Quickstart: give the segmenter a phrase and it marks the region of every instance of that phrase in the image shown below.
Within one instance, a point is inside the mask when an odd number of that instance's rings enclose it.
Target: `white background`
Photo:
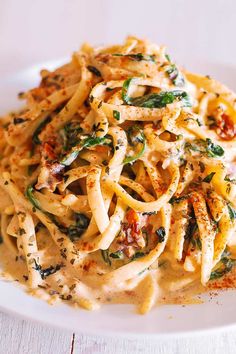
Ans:
[[[171,0],[97,0],[0,0],[0,77],[37,63],[70,55],[84,40],[94,44],[122,42],[126,34],[132,34],[142,37],[147,37],[160,44],[165,44],[170,48],[169,53],[181,64],[190,68],[196,67],[204,73],[204,63],[223,63],[228,64],[227,77],[227,82],[232,85],[230,66],[235,65],[236,53],[235,35],[236,13],[236,0],[201,0],[195,1]],[[189,353],[236,353],[236,336],[232,333],[226,332],[222,335],[217,334],[205,337],[156,341],[139,340],[140,341],[99,338],[77,335],[75,337],[74,353],[115,353],[160,353],[167,354],[178,353],[182,354]],[[0,315],[0,354],[31,353],[70,353],[72,338],[72,333],[67,333],[18,320],[11,317]],[[213,75],[217,70],[217,66],[212,64],[211,69]],[[226,74],[218,72],[218,78]]]
[[[139,0],[37,0],[0,0],[0,55],[3,68],[8,71],[12,67],[16,68],[32,63],[65,56],[77,49],[82,41],[88,41],[94,44],[121,42],[127,34],[133,34],[142,37],[147,37],[158,43],[167,45],[174,56],[182,64],[201,60],[235,63],[235,34],[236,8],[234,0]]]

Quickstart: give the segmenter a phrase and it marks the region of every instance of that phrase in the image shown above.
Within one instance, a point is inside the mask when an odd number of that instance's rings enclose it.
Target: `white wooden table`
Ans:
[[[236,354],[236,331],[230,331],[220,332],[213,335],[208,335],[191,337],[162,339],[129,339],[118,337],[107,337],[89,336],[65,331],[53,328],[37,323],[17,318],[13,316],[0,313],[0,354],[97,354],[134,354],[138,353],[153,354]]]
[[[97,1],[87,0],[42,0],[38,1],[26,0],[0,0],[0,75],[14,72],[30,65],[52,59],[63,57],[77,48],[81,42],[85,40],[95,43],[122,41],[126,34],[130,33],[143,37],[149,37],[159,43],[166,43],[170,49],[170,53],[182,63],[190,64],[191,58],[212,61],[235,63],[236,52],[235,39],[235,22],[236,4],[235,0],[200,0],[196,1],[176,0],[157,1],[153,0],[101,0]],[[0,313],[0,354],[62,354],[79,353],[94,354],[98,353],[117,354],[150,353],[173,354],[232,354],[236,353],[236,332],[227,332],[195,337],[168,339],[123,339],[119,337],[108,338],[75,334],[56,329]],[[185,19],[190,20],[187,24]]]

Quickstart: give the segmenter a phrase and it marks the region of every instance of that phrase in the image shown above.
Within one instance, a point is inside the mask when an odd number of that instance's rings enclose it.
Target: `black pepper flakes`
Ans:
[[[26,232],[24,228],[19,228],[18,232],[21,237],[23,234],[26,234]]]

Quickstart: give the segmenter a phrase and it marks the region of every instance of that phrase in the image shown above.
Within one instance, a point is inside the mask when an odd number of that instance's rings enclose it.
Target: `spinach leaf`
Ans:
[[[172,81],[175,86],[182,87],[184,86],[185,82],[184,78],[182,74],[179,70],[175,64],[171,64],[167,69],[166,71],[169,76],[170,80]]]
[[[50,275],[54,274],[64,266],[61,264],[57,264],[56,266],[52,266],[52,264],[50,267],[43,269],[41,265],[37,263],[35,259],[34,258],[35,265],[36,266],[32,268],[39,272],[40,275],[43,280],[44,280]]]
[[[68,228],[67,233],[71,240],[72,241],[76,240],[76,239],[80,238],[83,233],[87,228],[89,224],[90,221],[88,217],[85,215],[81,213],[76,213],[75,216],[76,224],[74,225],[70,225]]]
[[[32,165],[28,165],[27,172],[28,176],[32,176],[33,173],[36,169],[38,165],[36,164]]]
[[[190,241],[194,248],[199,248],[197,249],[202,250],[202,245],[200,237],[195,237],[197,238],[192,237],[190,240]]]
[[[51,121],[51,117],[49,117],[51,116],[47,117],[44,121],[40,123],[38,127],[36,129],[34,133],[33,132],[32,140],[35,145],[39,145],[41,144],[41,140],[39,139],[39,135],[42,131],[45,126]]]
[[[131,83],[131,82],[136,79],[129,78],[124,82],[122,90],[122,98],[125,103],[129,105],[138,106],[136,107],[153,108],[161,108],[166,107],[167,104],[170,104],[177,100],[178,101],[182,101],[183,105],[183,106],[190,107],[191,105],[190,99],[188,95],[185,91],[178,90],[168,91],[163,91],[159,93],[153,93],[133,98],[128,96],[128,90]]]
[[[234,221],[236,218],[236,210],[229,204],[227,205],[230,218],[231,221]]]
[[[226,257],[222,257],[219,263],[218,262],[218,266],[215,270],[211,272],[210,280],[214,280],[220,278],[232,270],[232,269],[235,265],[236,260]]]
[[[120,56],[129,58],[135,61],[148,61],[155,62],[155,55],[146,55],[141,53],[133,54],[123,54],[115,53],[111,55],[116,56]]]
[[[133,155],[134,156],[126,156],[126,157],[123,162],[123,164],[132,163],[138,159],[144,154],[146,147],[146,140],[145,136],[143,132],[138,126],[134,126],[129,129],[127,133],[128,135],[128,139],[129,143],[133,146],[138,146],[136,145],[142,144],[142,146],[138,153]]]
[[[158,243],[161,243],[165,241],[166,232],[164,227],[162,226],[158,228],[155,232],[158,237]]]
[[[108,143],[108,139],[105,137],[91,137],[92,136],[85,138],[86,139],[80,141],[80,142],[77,147],[72,148],[72,151],[71,151],[63,157],[60,163],[65,166],[70,166],[74,160],[78,157],[79,153],[85,148],[94,147],[92,146],[101,145],[107,145]]]
[[[98,77],[101,77],[102,76],[101,73],[96,67],[90,65],[86,67],[88,68],[87,69],[92,73]]]
[[[64,140],[64,150],[67,150],[74,146],[78,143],[78,134],[82,132],[82,129],[77,121],[72,121],[68,123],[67,123],[61,131],[61,135],[63,136]]]
[[[41,210],[41,206],[39,202],[35,197],[33,194],[34,190],[33,186],[31,185],[29,185],[26,189],[26,196],[33,206],[38,209]]]
[[[87,229],[90,220],[89,219],[85,214],[80,213],[76,213],[75,217],[76,221],[76,225],[82,229]]]
[[[224,180],[233,184],[236,184],[236,179],[234,178],[230,178],[229,174],[228,176],[227,174],[224,179]]]
[[[109,250],[107,249],[105,250],[101,250],[101,254],[104,261],[106,263],[109,265],[111,265],[111,261],[109,257]]]
[[[130,79],[125,80],[123,84],[122,91],[122,97],[123,101],[127,104],[132,104],[132,97],[131,99],[128,95],[128,90],[130,85],[133,79],[134,80],[133,78],[128,78]]]
[[[137,251],[133,256],[131,260],[133,260],[144,257],[145,255],[145,253],[140,251]]]
[[[213,143],[211,140],[212,139],[207,138],[206,141],[206,151],[209,157],[220,157],[224,155],[224,151],[222,147]]]
[[[198,246],[199,250],[202,250],[202,243],[200,237],[197,237],[196,240],[197,248]]]
[[[39,209],[40,210],[51,219],[51,220],[59,229],[62,233],[64,233],[69,236],[72,241],[79,238],[82,234],[87,228],[89,224],[89,218],[85,215],[81,213],[76,213],[75,216],[75,225],[71,225],[67,227],[61,224],[53,214],[47,212],[42,209],[40,204],[33,194],[34,190],[33,186],[29,185],[26,190],[26,196],[35,208]]]
[[[205,154],[209,157],[220,157],[224,155],[224,151],[222,147],[212,142],[211,139],[207,138],[206,140],[201,139],[197,139],[190,143],[191,142],[186,142],[185,147],[186,150],[191,151],[199,152],[203,154]]]
[[[165,54],[165,57],[168,62],[171,62],[171,59],[169,54]]]
[[[188,94],[184,91],[174,90],[176,91],[163,91],[158,94],[156,93],[144,95],[145,96],[134,98],[132,100],[132,105],[140,107],[151,108],[161,108],[166,107],[167,104],[170,104],[177,100],[183,102],[183,106],[188,107],[192,106],[191,105]]]
[[[123,259],[124,255],[122,251],[120,250],[117,251],[112,253],[110,253],[109,257],[113,258],[114,259]]]
[[[67,228],[66,232],[68,235],[71,241],[74,241],[81,237],[81,236],[85,229],[82,229],[80,228],[76,225],[71,225]]]
[[[194,213],[193,211],[191,214],[191,217],[189,221],[185,235],[185,240],[189,240],[190,241],[192,240],[194,235],[198,229],[198,227]]]

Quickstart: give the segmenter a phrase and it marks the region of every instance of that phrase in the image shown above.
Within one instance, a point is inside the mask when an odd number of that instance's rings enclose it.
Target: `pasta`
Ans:
[[[211,287],[219,287],[222,280],[232,277],[235,262],[236,184],[234,163],[236,156],[236,95],[227,88],[210,77],[205,77],[182,70],[173,63],[164,47],[133,37],[128,37],[123,45],[101,48],[93,48],[86,44],[72,56],[71,61],[52,72],[42,69],[40,86],[18,95],[27,102],[21,110],[4,116],[1,121],[0,197],[1,233],[0,260],[6,274],[26,285],[30,293],[53,302],[62,300],[87,309],[97,309],[101,303],[118,302],[136,304],[140,313],[147,313],[155,304],[178,302],[179,294],[187,296]]]

